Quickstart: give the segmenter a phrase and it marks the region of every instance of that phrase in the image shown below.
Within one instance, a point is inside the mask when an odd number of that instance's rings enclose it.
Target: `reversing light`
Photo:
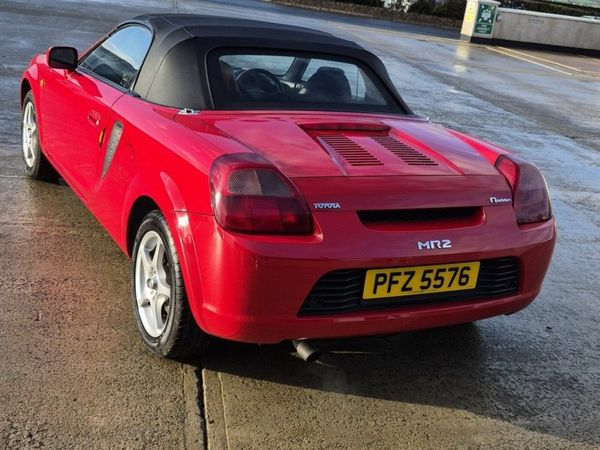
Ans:
[[[517,222],[519,224],[525,224],[546,221],[552,217],[551,206],[547,185],[543,176],[536,166],[514,155],[501,155],[496,161],[496,168],[504,175],[511,187],[513,194],[513,205]]]
[[[226,229],[238,232],[262,234],[310,234],[313,230],[313,222],[311,214],[304,199],[295,186],[267,161],[258,155],[250,153],[227,154],[217,159],[212,165],[210,177],[212,209],[219,224]]]

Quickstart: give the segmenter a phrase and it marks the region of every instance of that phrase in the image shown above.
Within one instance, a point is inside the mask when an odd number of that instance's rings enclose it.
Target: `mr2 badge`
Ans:
[[[447,249],[452,248],[452,244],[450,239],[443,239],[441,240],[431,240],[423,242],[419,241],[417,242],[417,246],[418,250],[426,250],[443,249]]]

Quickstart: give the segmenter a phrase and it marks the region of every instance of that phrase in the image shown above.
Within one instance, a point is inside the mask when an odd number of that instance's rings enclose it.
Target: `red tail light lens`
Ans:
[[[532,164],[514,155],[501,155],[496,162],[496,167],[505,177],[511,186],[513,193],[513,202],[517,223],[522,224],[545,221],[552,217],[550,200],[546,182],[540,171]]]
[[[212,209],[219,224],[226,229],[239,232],[262,234],[310,234],[313,230],[312,217],[304,199],[292,183],[270,164],[258,155],[247,153],[224,155],[213,163],[210,176]]]

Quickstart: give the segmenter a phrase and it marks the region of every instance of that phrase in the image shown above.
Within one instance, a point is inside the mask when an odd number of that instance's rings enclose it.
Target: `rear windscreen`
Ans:
[[[321,54],[253,53],[234,53],[226,52],[212,57],[212,67],[210,74],[213,98],[217,109],[322,109],[348,111],[398,112],[399,108],[394,99],[371,70],[362,64],[347,58],[328,57]]]

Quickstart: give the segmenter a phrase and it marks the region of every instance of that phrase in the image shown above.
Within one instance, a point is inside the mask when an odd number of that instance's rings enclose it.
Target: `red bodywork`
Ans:
[[[418,118],[355,113],[262,111],[204,111],[197,114],[182,114],[176,109],[152,104],[114,88],[86,74],[48,68],[45,54],[35,58],[24,75],[22,91],[33,89],[42,151],[127,255],[131,254],[137,215],[154,204],[164,213],[176,243],[189,301],[196,322],[206,333],[233,340],[271,344],[287,339],[337,337],[389,333],[462,323],[514,312],[526,307],[538,294],[552,255],[556,236],[554,219],[518,226],[512,204],[490,204],[490,197],[512,197],[510,185],[493,165],[505,150]],[[501,257],[517,257],[520,274],[518,293],[505,297],[428,304],[425,298],[422,304],[330,315],[299,316],[299,310],[316,282],[325,274],[334,270],[395,267],[484,260]],[[211,205],[209,176],[214,161],[223,154],[257,152],[289,178],[310,206],[315,230],[309,235],[253,235],[226,231],[216,222]],[[466,219],[406,224],[364,224],[356,211],[457,207],[478,207],[482,213]],[[379,165],[352,165],[339,155],[325,149],[321,136],[348,136],[379,161]],[[374,141],[372,137],[393,136],[436,163],[432,165],[409,165]],[[106,173],[102,178],[109,133],[115,121],[123,123],[123,133]],[[417,250],[417,241],[451,239],[452,249]],[[314,209],[314,203],[340,203],[340,209]]]

